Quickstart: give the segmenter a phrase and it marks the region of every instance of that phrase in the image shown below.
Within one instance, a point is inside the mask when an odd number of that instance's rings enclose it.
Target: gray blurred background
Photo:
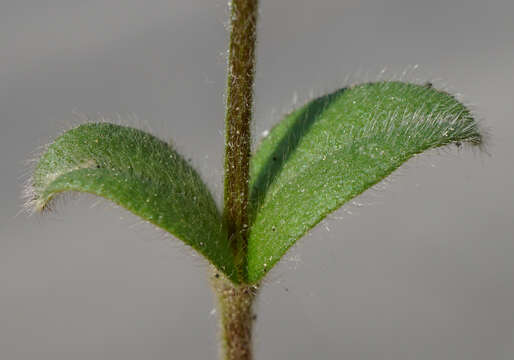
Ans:
[[[514,358],[514,211],[513,176],[514,2],[507,0],[310,0],[262,0],[259,36],[255,121],[256,138],[295,104],[355,81],[370,81],[380,77],[433,82],[435,86],[458,91],[473,108],[490,132],[488,154],[462,150],[434,151],[411,161],[385,182],[334,214],[290,251],[264,284],[257,308],[256,359],[471,360]],[[204,261],[174,239],[152,229],[124,211],[89,196],[69,202],[48,218],[19,214],[26,159],[63,130],[79,122],[76,114],[119,118],[174,141],[179,150],[191,158],[217,196],[221,195],[227,6],[224,0],[90,0],[3,0],[0,7],[0,358],[8,360],[120,359],[214,359],[216,354],[216,321]]]

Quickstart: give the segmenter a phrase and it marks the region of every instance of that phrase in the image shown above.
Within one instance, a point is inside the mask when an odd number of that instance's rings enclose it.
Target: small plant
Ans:
[[[221,335],[221,358],[228,360],[252,359],[252,324],[254,317],[252,305],[262,280],[294,243],[331,212],[385,178],[411,157],[426,150],[452,144],[481,144],[482,138],[478,125],[469,110],[448,93],[434,89],[430,84],[421,85],[398,82],[377,82],[350,86],[314,100],[289,114],[269,132],[255,152],[251,153],[251,127],[258,0],[232,0],[231,13],[226,120],[224,206],[221,212],[210,192],[196,171],[171,145],[141,130],[108,123],[86,123],[67,131],[49,145],[37,163],[30,182],[28,206],[39,212],[51,208],[53,200],[61,193],[71,191],[91,193],[108,199],[180,239],[204,256],[211,265],[211,283],[218,300]]]

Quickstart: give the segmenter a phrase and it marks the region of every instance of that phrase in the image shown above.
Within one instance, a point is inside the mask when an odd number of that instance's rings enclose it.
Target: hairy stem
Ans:
[[[248,219],[249,185],[249,167],[251,147],[251,139],[250,128],[252,113],[255,64],[256,31],[258,0],[232,0],[231,5],[231,19],[228,70],[226,121],[225,166],[224,201],[224,221],[228,231],[229,240],[235,255],[236,265],[242,283],[246,279],[246,258]]]
[[[221,360],[252,360],[252,327],[255,317],[252,311],[252,307],[258,287],[245,285],[236,285],[221,274],[213,269],[211,280],[212,287],[217,297],[218,309],[218,315],[220,322],[220,338],[221,342],[220,357]]]
[[[249,226],[248,215],[249,191],[249,170],[251,146],[251,124],[253,101],[253,88],[255,68],[256,30],[258,7],[258,0],[232,0],[231,5],[230,34],[228,65],[226,121],[225,160],[224,201],[223,220],[227,230],[230,244],[234,255],[238,281],[238,286],[218,272],[213,271],[212,283],[218,302],[218,312],[221,334],[221,349],[220,360],[252,360],[252,329],[253,317],[252,308],[256,287],[244,285],[247,277],[246,264],[247,235]]]

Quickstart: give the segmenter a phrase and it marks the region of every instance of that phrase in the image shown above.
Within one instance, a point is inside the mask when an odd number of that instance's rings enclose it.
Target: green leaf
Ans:
[[[467,109],[452,96],[447,93],[425,86],[396,82],[382,82],[365,84],[343,89],[317,99],[290,114],[274,128],[262,142],[251,163],[251,204],[252,224],[249,236],[248,251],[247,282],[257,283],[297,240],[327,215],[390,174],[409,158],[428,149],[454,143],[458,145],[462,142],[480,144],[481,138],[477,123]]]
[[[221,216],[209,191],[196,171],[168,144],[145,132],[132,128],[105,123],[89,123],[75,128],[58,137],[47,149],[40,159],[31,180],[31,206],[37,210],[48,208],[52,199],[62,192],[72,191],[91,193],[108,199],[182,240],[202,254],[213,264],[233,281],[237,282],[232,252],[229,246],[225,230],[221,226]]]

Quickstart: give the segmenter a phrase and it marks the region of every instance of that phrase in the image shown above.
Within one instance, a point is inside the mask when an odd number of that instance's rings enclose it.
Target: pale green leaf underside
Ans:
[[[454,143],[466,142],[479,145],[481,138],[477,124],[467,109],[447,93],[425,86],[396,82],[381,82],[364,84],[341,90],[315,100],[289,115],[273,129],[260,145],[251,162],[251,194],[252,224],[249,237],[247,279],[249,283],[257,283],[299,238],[331,212],[386,177],[411,157],[428,149]]]
[[[40,159],[32,178],[32,205],[38,210],[43,210],[55,196],[62,192],[73,191],[90,193],[106,198],[123,207],[147,221],[167,231],[191,246],[202,254],[221,271],[236,282],[233,257],[226,234],[221,225],[221,217],[211,194],[195,170],[168,144],[145,132],[132,128],[105,123],[89,123],[73,129],[63,134],[52,143]]]

